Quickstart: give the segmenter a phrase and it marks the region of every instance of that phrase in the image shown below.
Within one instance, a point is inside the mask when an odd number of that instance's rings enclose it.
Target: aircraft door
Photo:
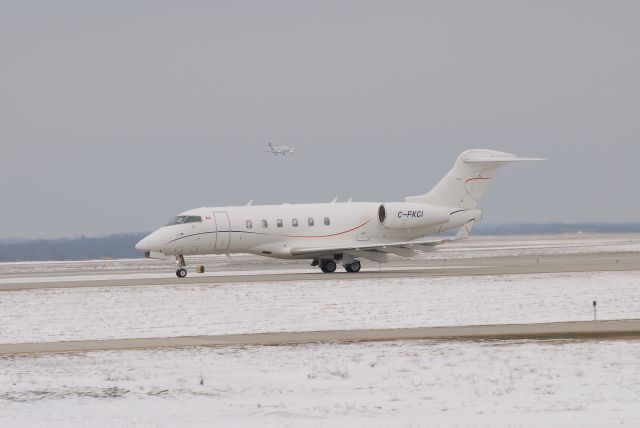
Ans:
[[[208,232],[206,236],[208,237],[207,242],[208,246],[207,247],[207,253],[211,253],[215,251],[215,249],[217,238],[217,234],[216,230],[217,230],[215,214],[214,216],[212,212],[212,216],[206,216],[205,218],[207,222],[211,222],[209,226],[206,228]]]
[[[231,234],[229,217],[227,212],[213,212],[216,223],[217,233],[217,239],[215,245],[215,251],[223,251],[228,249],[230,244],[230,240]]]

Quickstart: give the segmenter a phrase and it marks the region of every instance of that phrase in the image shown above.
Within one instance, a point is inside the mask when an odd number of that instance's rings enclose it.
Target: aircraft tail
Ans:
[[[423,195],[405,197],[406,202],[426,203],[432,205],[438,206],[457,207],[465,209],[475,209],[499,167],[513,162],[529,160],[545,160],[537,158],[520,158],[512,154],[492,150],[472,149],[464,152],[459,155],[451,170],[445,175],[431,191]]]

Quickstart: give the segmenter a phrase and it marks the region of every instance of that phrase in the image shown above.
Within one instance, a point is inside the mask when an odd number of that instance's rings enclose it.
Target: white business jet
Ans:
[[[175,256],[178,267],[176,275],[181,278],[187,275],[184,255],[247,253],[282,259],[309,259],[325,273],[333,273],[340,262],[347,272],[360,272],[361,265],[358,259],[367,259],[386,263],[390,254],[406,257],[414,256],[418,251],[433,251],[436,246],[468,237],[471,226],[483,217],[477,206],[487,187],[499,167],[516,161],[543,160],[535,158],[519,158],[514,155],[497,151],[476,149],[466,151],[459,155],[453,167],[429,193],[406,197],[404,202],[366,203],[359,202],[282,205],[215,207],[199,208],[183,212],[136,244],[136,249],[144,251],[146,257],[157,258]],[[450,229],[459,229],[455,237],[437,236]]]
[[[264,152],[271,153],[277,156],[278,154],[285,155],[288,153],[293,153],[296,149],[295,147],[283,145],[284,146],[273,146],[271,142],[268,142],[268,148],[264,150],[266,151]]]

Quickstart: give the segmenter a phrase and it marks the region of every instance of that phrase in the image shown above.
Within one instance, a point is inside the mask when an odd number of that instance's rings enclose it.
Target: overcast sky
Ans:
[[[547,163],[509,165],[500,171],[481,204],[487,223],[518,222],[640,221],[640,204],[636,170],[640,155],[640,1],[319,1],[313,2],[113,1],[8,1],[0,3],[0,238],[90,235],[154,229],[176,213],[193,207],[254,203],[323,202],[338,196],[359,201],[393,201],[430,190],[464,148],[491,148],[528,156],[549,156]],[[261,151],[268,141],[300,148],[293,156],[276,158]]]

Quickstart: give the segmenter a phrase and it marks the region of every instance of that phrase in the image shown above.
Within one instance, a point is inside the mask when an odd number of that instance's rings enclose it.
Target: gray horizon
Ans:
[[[640,203],[632,177],[640,154],[640,49],[639,3],[629,1],[489,2],[247,2],[152,1],[91,3],[62,0],[58,2],[13,2],[0,5],[0,143],[1,239],[40,238],[134,232],[154,229],[174,214],[194,207],[254,204],[328,202],[336,196],[357,201],[391,201],[426,192],[448,171],[458,154],[468,148],[489,148],[527,156],[549,157],[546,162],[511,165],[501,169],[480,205],[487,223],[608,222],[639,222]],[[268,143],[297,146],[295,154],[278,158],[262,152]]]

